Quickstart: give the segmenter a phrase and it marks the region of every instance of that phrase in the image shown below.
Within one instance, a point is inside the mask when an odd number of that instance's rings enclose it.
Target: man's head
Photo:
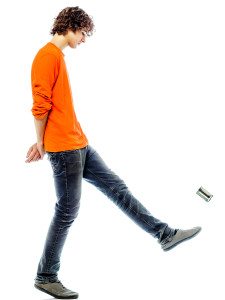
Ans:
[[[91,17],[83,10],[77,6],[75,7],[67,7],[62,10],[55,19],[53,26],[50,32],[51,35],[61,35],[65,36],[68,41],[69,46],[73,48],[77,46],[76,45],[82,43],[80,42],[85,42],[85,38],[86,36],[90,36],[93,34],[94,28],[94,24]]]

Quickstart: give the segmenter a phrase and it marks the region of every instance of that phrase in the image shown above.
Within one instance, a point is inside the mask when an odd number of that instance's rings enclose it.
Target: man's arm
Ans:
[[[43,142],[44,134],[47,122],[48,117],[48,113],[43,119],[36,119],[34,116],[34,121],[36,132],[37,140],[37,144],[43,145]]]
[[[36,131],[37,139],[37,143],[33,144],[29,149],[27,153],[27,160],[24,162],[30,162],[38,160],[43,158],[45,153],[44,144],[44,135],[48,117],[50,111],[52,106],[52,91],[53,87],[58,75],[58,59],[54,55],[49,53],[45,53],[45,54],[35,59],[32,65],[31,76],[32,89],[33,101],[33,105],[31,110],[34,117],[34,122]]]
[[[48,114],[42,119],[36,119],[34,116],[34,121],[36,133],[37,139],[37,148],[39,151],[41,157],[39,158],[43,159],[45,153],[44,146],[44,135],[47,122],[48,118]]]
[[[36,131],[37,139],[37,143],[33,144],[29,149],[27,153],[25,162],[28,163],[36,161],[40,159],[43,159],[45,152],[44,148],[44,144],[43,139],[48,117],[48,113],[43,119],[38,119],[34,118],[34,122]]]

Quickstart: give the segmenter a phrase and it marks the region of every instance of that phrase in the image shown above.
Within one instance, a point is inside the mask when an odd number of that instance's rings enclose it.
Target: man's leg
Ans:
[[[161,221],[153,216],[131,193],[123,180],[110,169],[108,167],[97,152],[89,145],[88,147],[84,169],[84,179],[95,186],[117,205],[125,214],[143,229],[154,237],[157,238],[163,250],[167,250],[171,249],[182,241],[189,239],[197,234],[202,229],[198,227],[186,230],[174,229],[169,227],[167,223]]]
[[[83,176],[86,181],[94,185],[109,198],[130,218],[138,225],[143,229],[154,237],[160,240],[165,238],[174,234],[175,230],[169,227],[167,223],[161,221],[153,216],[131,193],[123,180],[110,169],[108,167],[97,152],[89,145],[86,157]]]
[[[42,256],[38,266],[37,275],[35,279],[36,287],[53,296],[73,296],[69,290],[65,291],[61,284],[56,285],[58,280],[57,276],[60,266],[60,257],[70,227],[77,216],[80,204],[81,190],[81,185],[86,152],[86,148],[83,149],[51,153],[47,152],[52,167],[57,200],[55,207],[55,212],[49,228]],[[55,282],[55,286],[48,284]],[[52,291],[58,292],[58,295],[53,293]],[[42,290],[44,286],[46,290]]]

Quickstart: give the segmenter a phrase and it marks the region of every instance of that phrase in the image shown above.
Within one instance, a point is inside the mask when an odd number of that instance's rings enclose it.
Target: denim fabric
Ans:
[[[170,228],[167,223],[162,222],[151,215],[151,214],[131,193],[123,180],[110,169],[95,150],[89,145],[81,149],[58,152],[46,152],[52,167],[55,188],[57,199],[55,206],[55,211],[48,231],[43,253],[38,266],[37,275],[35,279],[36,282],[54,282],[58,280],[57,276],[60,266],[60,256],[70,227],[77,216],[80,204],[82,179],[94,185],[119,207],[123,212],[143,229],[154,237],[160,240],[164,239],[173,234],[174,229]]]

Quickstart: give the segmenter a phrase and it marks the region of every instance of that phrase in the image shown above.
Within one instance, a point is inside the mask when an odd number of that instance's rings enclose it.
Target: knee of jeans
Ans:
[[[122,198],[126,195],[128,191],[128,187],[126,186],[125,182],[122,181],[120,182],[113,188],[114,192],[116,192],[117,196],[121,197],[119,198],[123,197]]]
[[[69,212],[63,211],[58,211],[56,212],[56,216],[57,220],[61,222],[61,223],[72,224],[74,220],[75,220],[78,215],[78,211],[77,209],[73,209],[73,210]]]

